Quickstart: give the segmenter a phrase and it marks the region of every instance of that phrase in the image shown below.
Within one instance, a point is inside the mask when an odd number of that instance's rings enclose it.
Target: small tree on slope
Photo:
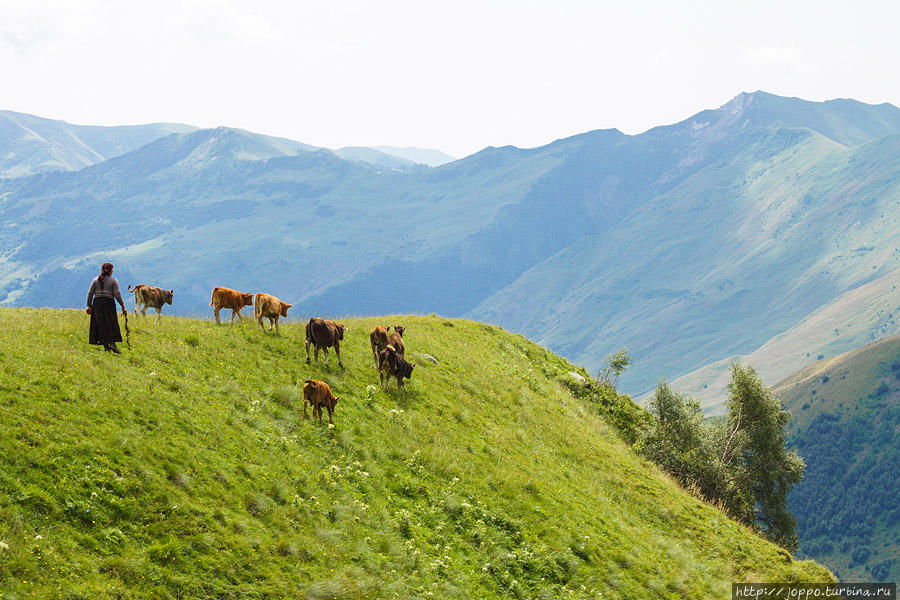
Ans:
[[[790,417],[752,368],[734,364],[729,395],[727,419],[703,421],[699,403],[661,383],[647,406],[653,419],[640,435],[635,448],[669,472],[684,486],[695,485],[704,497],[720,506],[729,514],[745,523],[758,525],[769,539],[791,550],[796,548],[795,520],[787,509],[787,493],[802,477],[805,467],[798,453],[786,450],[784,428]]]
[[[723,482],[742,497],[734,507],[746,521],[758,523],[768,538],[789,549],[795,549],[798,542],[795,530],[796,521],[787,508],[787,494],[802,478],[805,468],[803,460],[797,453],[786,448],[784,429],[790,418],[790,413],[784,409],[780,400],[773,395],[753,369],[736,363],[732,369],[732,382],[730,386],[721,460],[726,476]]]

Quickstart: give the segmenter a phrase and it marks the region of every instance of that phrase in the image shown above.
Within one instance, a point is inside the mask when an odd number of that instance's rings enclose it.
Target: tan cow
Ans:
[[[307,402],[312,405],[313,415],[313,419],[318,413],[320,424],[322,423],[322,406],[326,407],[329,413],[329,423],[333,423],[333,413],[338,402],[339,398],[334,396],[329,386],[326,382],[318,380],[305,380],[302,390],[303,396],[304,419],[308,418],[306,410]]]
[[[260,328],[264,331],[263,318],[269,319],[270,323],[270,332],[273,327],[278,334],[278,321],[279,317],[287,317],[287,312],[293,305],[286,303],[276,297],[265,293],[257,293],[254,299],[254,316],[257,321]]]
[[[388,345],[388,327],[376,326],[370,331],[370,343],[373,355],[373,359],[375,364],[375,368],[378,369],[378,353]]]
[[[173,299],[173,290],[164,290],[159,287],[142,284],[132,287],[128,285],[128,291],[134,293],[135,303],[134,313],[137,313],[139,309],[143,317],[146,317],[146,312],[147,308],[154,308],[157,313],[156,323],[159,323],[161,319],[161,311],[164,304],[172,305]]]
[[[217,324],[220,324],[220,310],[224,308],[232,310],[231,323],[237,314],[239,321],[243,319],[240,312],[243,306],[253,306],[253,294],[241,292],[228,288],[217,286],[212,291],[212,296],[210,306],[214,306],[215,319]]]

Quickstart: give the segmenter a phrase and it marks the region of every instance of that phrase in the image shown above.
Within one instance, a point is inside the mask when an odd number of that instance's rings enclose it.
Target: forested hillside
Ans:
[[[806,460],[807,470],[804,479],[790,495],[790,508],[797,518],[802,552],[829,566],[843,581],[896,581],[900,575],[900,507],[897,502],[900,486],[897,469],[900,458],[900,336],[894,336],[842,355],[821,360],[781,382],[776,389],[788,399],[793,418],[790,425],[790,442]]]

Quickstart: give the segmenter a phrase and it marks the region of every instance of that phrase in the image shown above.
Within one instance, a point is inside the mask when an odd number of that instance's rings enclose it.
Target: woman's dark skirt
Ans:
[[[114,342],[121,342],[122,339],[117,316],[115,301],[111,298],[95,297],[92,303],[92,308],[90,317],[89,344],[105,345]]]

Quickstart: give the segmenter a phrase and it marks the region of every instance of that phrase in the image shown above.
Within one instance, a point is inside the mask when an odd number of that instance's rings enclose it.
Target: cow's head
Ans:
[[[412,363],[408,363],[404,362],[399,369],[401,375],[407,379],[411,378],[412,372],[415,365]]]
[[[345,331],[348,329],[345,325],[336,322],[335,326],[337,331],[337,335],[339,340],[343,340]]]
[[[402,337],[405,330],[405,327],[396,325],[394,327],[394,331]]]
[[[251,293],[241,293],[242,300],[243,304],[243,306],[251,306],[253,305],[254,295]]]
[[[333,411],[338,402],[339,398],[339,397],[331,395],[331,408]]]
[[[283,317],[287,317],[287,313],[290,308],[292,307],[292,304],[290,304],[282,302],[281,305],[280,315]]]
[[[169,289],[171,290],[164,291],[164,300],[166,304],[172,305],[173,301],[173,290]]]

